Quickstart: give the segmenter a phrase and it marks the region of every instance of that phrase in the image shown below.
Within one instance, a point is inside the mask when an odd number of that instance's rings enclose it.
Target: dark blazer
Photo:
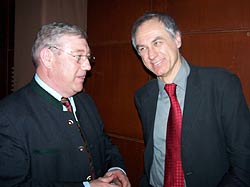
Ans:
[[[185,101],[184,106],[182,130],[182,158],[184,174],[187,187],[207,187],[226,186],[231,187],[242,186],[250,186],[250,117],[247,105],[242,90],[240,81],[237,76],[223,69],[204,67],[199,67],[190,65],[191,70],[187,82]],[[153,157],[153,134],[154,124],[158,94],[159,90],[157,80],[155,79],[150,81],[136,92],[135,97],[135,102],[142,124],[145,147],[144,158],[144,173],[141,179],[141,186],[145,187],[149,186],[150,169]]]
[[[86,151],[81,151],[79,147],[83,145],[83,141],[77,128],[75,119],[73,113],[62,111],[62,104],[51,96],[44,90],[33,80],[30,84],[4,99],[0,103],[0,187],[18,186],[22,187],[30,186],[35,187],[76,186],[83,187],[82,182],[85,181],[90,174],[89,161]],[[117,148],[113,145],[103,131],[103,123],[92,99],[85,93],[81,93],[73,97],[77,110],[77,116],[86,139],[92,156],[94,165],[96,178],[102,176],[111,167],[116,166],[125,169],[123,160]]]

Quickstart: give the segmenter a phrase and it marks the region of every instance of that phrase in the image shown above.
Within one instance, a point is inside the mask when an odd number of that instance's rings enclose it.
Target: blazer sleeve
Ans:
[[[232,75],[230,79],[222,86],[223,91],[222,100],[222,119],[223,127],[225,131],[225,135],[230,162],[231,167],[222,179],[218,187],[231,187],[242,186],[240,187],[250,186],[250,116],[249,112],[242,89],[241,84],[239,79],[236,75]]]

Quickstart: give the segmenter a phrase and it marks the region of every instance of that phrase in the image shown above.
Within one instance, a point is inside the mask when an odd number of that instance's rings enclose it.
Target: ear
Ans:
[[[54,58],[52,51],[47,48],[43,48],[40,53],[40,56],[41,62],[46,68],[50,68],[52,66],[53,56]]]
[[[175,41],[178,48],[180,48],[182,44],[181,35],[181,34],[178,30],[175,35]]]

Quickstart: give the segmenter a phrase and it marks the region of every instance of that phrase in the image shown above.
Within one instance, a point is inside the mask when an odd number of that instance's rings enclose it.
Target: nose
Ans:
[[[86,59],[85,61],[81,63],[81,69],[87,71],[91,70],[91,65],[89,59]]]
[[[149,48],[148,51],[148,57],[151,61],[152,60],[157,56],[157,50],[156,52],[155,48],[151,47],[153,48]]]

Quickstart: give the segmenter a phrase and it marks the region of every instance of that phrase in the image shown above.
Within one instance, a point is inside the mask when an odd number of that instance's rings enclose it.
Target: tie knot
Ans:
[[[72,112],[71,104],[68,98],[64,97],[61,98],[61,103],[66,107],[69,112]]]
[[[169,97],[177,95],[176,94],[176,84],[172,83],[173,84],[166,84],[164,88],[167,93]]]

